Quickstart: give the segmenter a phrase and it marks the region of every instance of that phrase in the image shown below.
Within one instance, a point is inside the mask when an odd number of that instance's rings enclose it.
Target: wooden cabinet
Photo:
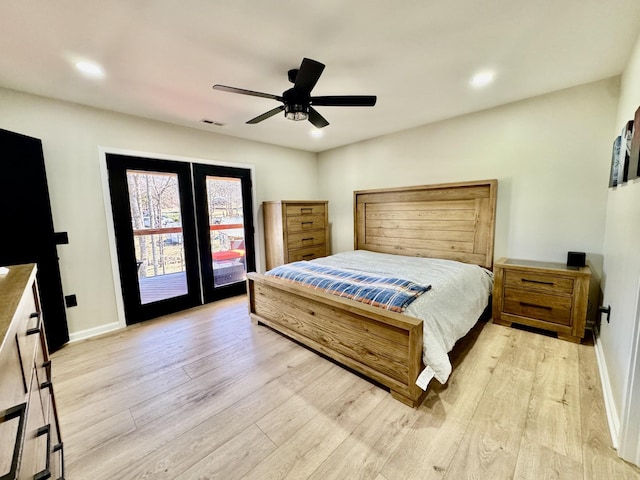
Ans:
[[[589,287],[591,272],[589,266],[573,269],[560,263],[518,260],[502,258],[494,264],[493,321],[498,324],[509,326],[513,323],[521,324],[556,332],[559,338],[579,343],[584,336],[588,302]]]
[[[20,479],[64,479],[63,450],[51,376],[51,368],[36,283],[36,268],[34,264],[10,266],[7,274],[0,275],[0,337],[2,341],[0,349],[0,478],[9,480]]]
[[[269,270],[283,264],[303,260],[309,260],[329,255],[328,242],[328,201],[269,201],[263,203],[263,213],[265,237],[266,269]]]

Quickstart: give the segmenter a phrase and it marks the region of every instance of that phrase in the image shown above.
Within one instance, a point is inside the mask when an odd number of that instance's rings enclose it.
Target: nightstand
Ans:
[[[508,326],[514,323],[535,327],[557,333],[558,338],[578,343],[584,338],[591,271],[588,266],[575,268],[567,266],[561,263],[520,260],[502,258],[494,264],[493,323]]]

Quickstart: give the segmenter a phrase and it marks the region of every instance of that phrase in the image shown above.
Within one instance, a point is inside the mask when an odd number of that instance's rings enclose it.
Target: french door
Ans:
[[[255,270],[250,171],[246,169],[195,164],[112,154],[106,154],[119,270],[126,321],[130,324],[246,292],[246,272]]]
[[[208,302],[241,294],[246,292],[246,271],[255,271],[254,236],[250,171],[246,169],[198,164],[193,164],[193,173],[196,214],[200,252],[200,264],[204,301]]]

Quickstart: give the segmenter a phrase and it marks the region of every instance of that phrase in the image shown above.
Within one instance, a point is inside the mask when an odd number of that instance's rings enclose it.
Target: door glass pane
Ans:
[[[143,304],[188,294],[186,275],[179,190],[177,174],[169,173],[127,170],[127,180],[137,265],[139,290],[142,304]]]
[[[214,288],[246,280],[243,204],[241,179],[237,178],[207,176],[206,181],[212,263],[214,276]]]

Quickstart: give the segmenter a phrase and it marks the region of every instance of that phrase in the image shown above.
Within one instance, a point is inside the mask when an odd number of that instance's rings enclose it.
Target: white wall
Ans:
[[[55,229],[68,232],[70,244],[58,247],[64,293],[77,293],[78,306],[67,310],[69,329],[72,334],[89,330],[99,331],[100,327],[117,322],[116,301],[108,242],[103,190],[99,166],[99,146],[217,161],[255,165],[254,194],[258,202],[284,198],[317,199],[317,163],[315,154],[235,138],[90,108],[4,89],[0,89],[0,128],[42,139]]]
[[[611,128],[615,120],[619,79],[614,78],[514,103],[508,105],[405,131],[321,153],[319,157],[320,196],[329,200],[333,253],[353,249],[353,190],[496,178],[499,182],[498,191],[495,256],[565,262],[567,251],[585,251],[597,270],[601,270],[609,166],[607,162],[611,153]]]
[[[604,358],[605,373],[609,379],[611,400],[624,430],[635,430],[636,445],[640,447],[640,420],[638,416],[640,409],[637,408],[633,426],[626,423],[635,416],[624,417],[630,412],[631,402],[635,401],[636,405],[640,404],[640,391],[632,392],[633,383],[630,377],[634,366],[640,375],[640,365],[634,362],[632,355],[638,340],[638,298],[640,275],[640,179],[636,179],[608,191],[606,231],[604,242],[604,304],[612,306],[611,324],[602,323],[598,343]],[[622,78],[618,111],[615,126],[609,134],[611,139],[618,135],[626,122],[634,118],[635,111],[640,105],[640,36]],[[640,454],[631,455],[627,452],[626,458],[640,464]],[[636,391],[640,383],[636,380]],[[633,397],[628,395],[634,393]]]

